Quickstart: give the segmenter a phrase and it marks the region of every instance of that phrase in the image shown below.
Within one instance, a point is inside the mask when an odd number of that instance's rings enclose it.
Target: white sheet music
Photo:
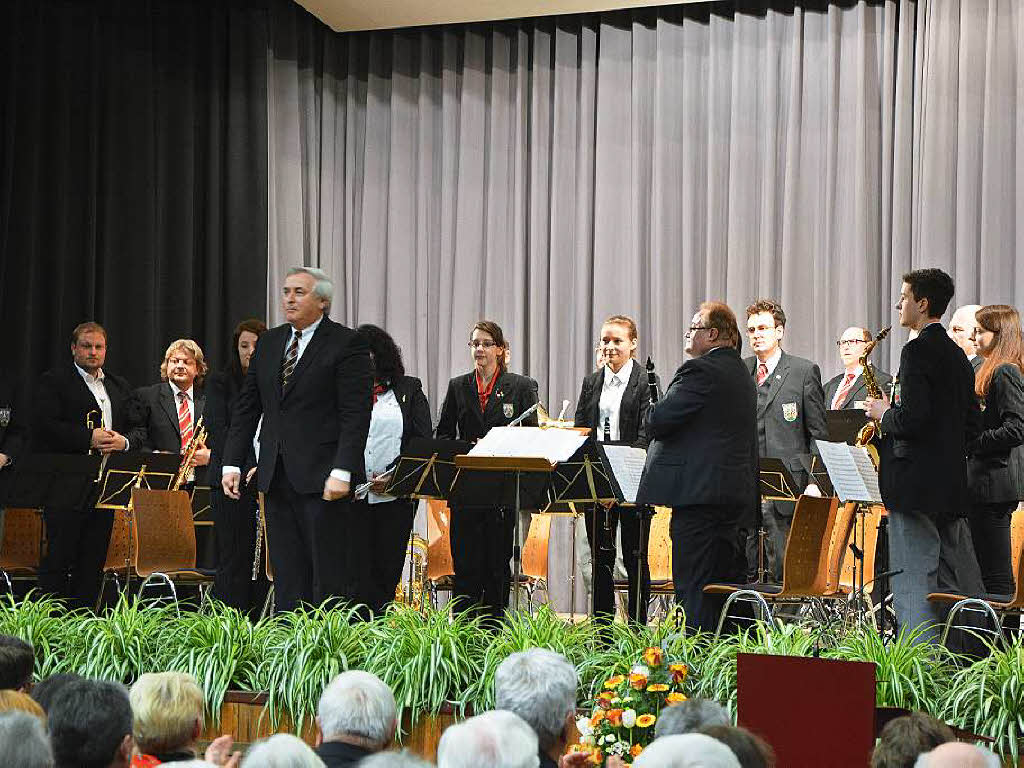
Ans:
[[[816,440],[819,451],[837,495],[844,504],[848,501],[882,503],[877,473],[866,448],[840,443]]]
[[[622,445],[605,445],[603,448],[611,469],[627,503],[635,503],[640,482],[646,462],[646,449]]]
[[[476,456],[520,458],[533,457],[543,457],[553,464],[561,463],[571,458],[585,441],[587,436],[573,430],[555,429],[544,429],[537,427],[520,427],[494,427],[471,449],[468,455]]]

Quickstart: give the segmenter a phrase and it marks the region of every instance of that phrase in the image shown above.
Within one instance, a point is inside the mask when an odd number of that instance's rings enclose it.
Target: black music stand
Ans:
[[[132,488],[137,487],[153,490],[170,490],[180,465],[181,457],[171,453],[126,452],[108,454],[100,481],[100,490],[96,505],[97,509],[130,510]]]
[[[826,415],[828,442],[844,442],[850,445],[854,445],[859,431],[869,420],[864,411],[860,409],[843,409],[839,410],[827,410]]]
[[[760,457],[759,462],[759,490],[762,501],[795,501],[799,493],[796,482],[784,461],[774,457]],[[756,581],[760,583],[768,583],[765,563],[765,541],[767,537],[762,506],[758,504],[758,561]],[[782,557],[782,553],[776,553],[776,557]]]
[[[468,453],[472,446],[469,441],[419,438],[413,438],[390,472],[390,479],[384,493],[390,496],[408,498],[448,499],[457,472],[454,457]]]
[[[41,509],[47,507],[81,508],[89,505],[96,492],[96,484],[100,474],[103,458],[99,455],[59,454],[31,454],[19,458],[13,467],[0,473],[0,507]]]

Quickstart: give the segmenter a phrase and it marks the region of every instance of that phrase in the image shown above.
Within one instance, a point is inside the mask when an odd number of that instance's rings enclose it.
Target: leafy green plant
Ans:
[[[175,622],[174,606],[142,606],[137,599],[122,596],[107,614],[82,618],[77,638],[83,658],[75,671],[86,677],[110,680],[130,684],[143,672],[165,670],[175,641],[171,628]]]
[[[55,599],[40,597],[16,602],[9,593],[0,600],[0,633],[16,636],[32,645],[35,652],[34,676],[39,680],[54,674],[76,671],[83,663],[85,645],[79,636],[80,626],[85,618],[85,614],[69,611],[63,603]]]

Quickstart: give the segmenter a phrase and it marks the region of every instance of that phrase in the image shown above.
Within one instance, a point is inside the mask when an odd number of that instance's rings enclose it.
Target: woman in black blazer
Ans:
[[[473,371],[450,380],[436,431],[438,439],[480,440],[492,427],[507,425],[538,402],[538,386],[533,379],[508,372],[505,367],[505,356],[508,346],[500,327],[492,321],[481,321],[474,326],[469,342],[474,364]],[[450,535],[454,569],[453,597],[462,601],[456,607],[461,610],[480,609],[495,623],[499,621],[508,601],[510,582],[509,562],[512,555],[516,511],[498,506],[469,507],[452,504]],[[537,413],[532,413],[521,423],[525,426],[537,426]]]
[[[241,390],[251,356],[259,338],[268,328],[259,319],[248,319],[238,324],[233,332],[230,363],[207,378],[204,411],[204,424],[208,432],[207,445],[211,451],[207,479],[211,486],[210,495],[217,555],[217,567],[213,592],[217,599],[246,613],[254,620],[258,618],[269,586],[261,556],[257,571],[257,580],[252,579],[258,524],[258,493],[254,476],[256,464],[255,450],[251,446],[242,468],[242,497],[237,500],[225,496],[220,484],[224,447],[231,424],[232,409]]]
[[[1014,578],[1011,571],[1010,518],[1024,494],[1024,388],[1024,345],[1018,311],[1007,305],[988,305],[977,311],[974,340],[984,361],[976,375],[976,392],[983,402],[982,432],[968,444],[968,482],[972,503],[969,519],[972,536],[986,591],[991,594],[1008,595],[1014,591]]]
[[[354,601],[365,606],[378,616],[394,598],[396,586],[400,580],[416,509],[416,501],[382,495],[390,479],[388,470],[414,437],[429,438],[431,434],[430,410],[419,379],[405,375],[400,349],[388,333],[375,325],[363,324],[356,330],[369,346],[374,372],[374,402],[364,455],[366,479],[373,482],[367,494],[353,501],[347,541],[345,564],[350,585],[348,593]]]
[[[631,317],[615,314],[602,324],[599,346],[604,364],[583,379],[573,426],[590,428],[592,438],[600,442],[613,442],[646,448],[649,441],[645,426],[650,399],[646,373],[634,358],[637,342],[637,326]],[[620,522],[624,564],[628,575],[628,615],[633,620],[646,625],[650,588],[648,553],[650,507],[597,506],[586,509],[585,520],[595,571],[594,592],[594,615],[610,621],[615,615],[614,588],[614,569],[616,558],[616,529]]]

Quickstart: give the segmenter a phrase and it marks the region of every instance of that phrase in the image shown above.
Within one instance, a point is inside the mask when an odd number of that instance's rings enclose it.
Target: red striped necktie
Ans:
[[[180,402],[178,410],[178,414],[179,430],[181,438],[181,450],[184,451],[188,445],[193,433],[193,429],[192,418],[188,403],[188,394],[182,390],[178,395]]]

